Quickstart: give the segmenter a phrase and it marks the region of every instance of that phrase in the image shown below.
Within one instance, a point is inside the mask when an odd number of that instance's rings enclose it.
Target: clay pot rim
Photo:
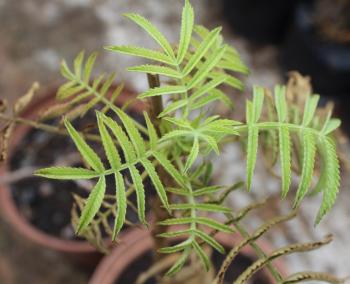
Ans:
[[[35,243],[47,248],[66,253],[88,253],[95,252],[98,250],[85,240],[65,240],[46,233],[38,229],[34,226],[30,224],[17,208],[10,192],[11,191],[10,186],[6,184],[2,184],[0,187],[0,209],[6,221],[21,235]],[[53,88],[47,91],[47,95],[41,96],[39,100],[32,103],[28,106],[21,116],[27,118],[33,118],[38,112],[38,111],[53,104],[57,88]],[[17,125],[13,135],[9,147],[9,158],[18,144],[18,142],[33,128],[23,124],[21,125]],[[126,102],[131,96],[135,96],[135,93],[128,88],[124,88],[123,93],[118,97],[117,101],[122,104]],[[145,109],[145,106],[138,102],[129,107],[134,110],[140,112]],[[0,167],[0,175],[1,175],[9,171],[8,163],[6,163]]]
[[[139,230],[135,229],[134,231],[128,232],[126,238],[129,241],[124,245],[117,246],[110,255],[107,256],[102,259],[89,282],[89,284],[114,284],[116,280],[120,277],[123,272],[132,262],[143,254],[152,247],[153,243],[150,230]],[[218,233],[215,237],[220,243],[227,247],[231,247],[241,241],[243,239],[236,234]],[[245,246],[240,252],[249,257],[256,258],[256,255],[253,249],[249,246]],[[286,273],[283,263],[275,260],[274,264],[284,276]],[[257,242],[262,249],[266,252],[271,252],[271,250],[267,244],[263,241],[259,240]],[[274,283],[274,279],[266,267],[262,269],[264,274],[271,283]]]

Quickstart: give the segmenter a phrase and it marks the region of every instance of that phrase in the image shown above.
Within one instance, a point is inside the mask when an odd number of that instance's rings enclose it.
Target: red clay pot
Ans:
[[[136,229],[128,233],[126,238],[128,242],[120,245],[115,248],[109,256],[107,256],[101,261],[88,284],[115,284],[122,275],[124,270],[136,260],[153,247],[153,241],[149,230],[138,230]],[[230,248],[239,243],[242,239],[235,235],[230,235],[222,233],[218,233],[215,238],[225,247]],[[247,246],[240,250],[242,254],[252,259],[257,258],[251,247]],[[285,272],[284,265],[279,261],[274,261],[274,264],[278,269],[284,276]],[[263,273],[266,279],[271,283],[276,283],[265,267]],[[272,252],[265,243],[258,241],[259,245],[267,253]]]
[[[83,268],[90,269],[94,268],[103,256],[100,252],[86,241],[65,240],[45,233],[32,225],[21,215],[13,199],[8,185],[0,185],[0,206],[1,214],[19,235],[28,240],[40,246],[63,254],[68,257],[74,262]],[[55,100],[56,89],[54,89],[50,92],[39,101],[35,102],[28,107],[22,115],[22,117],[32,119],[36,118],[39,112],[54,104]],[[24,125],[18,125],[11,139],[9,151],[9,158],[16,149],[16,147],[23,137],[30,131],[31,127]],[[122,105],[131,98],[136,96],[135,94],[125,89],[123,93],[119,97],[117,101],[117,105]],[[142,112],[146,106],[140,103],[132,105],[131,110]],[[0,168],[0,175],[5,174],[8,170],[8,165],[6,164]]]

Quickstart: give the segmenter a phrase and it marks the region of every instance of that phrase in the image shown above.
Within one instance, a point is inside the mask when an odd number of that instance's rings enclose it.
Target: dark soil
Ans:
[[[148,269],[153,260],[152,252],[149,251],[140,257],[129,267],[124,271],[120,278],[115,284],[135,283],[137,279],[140,274]],[[239,254],[236,258],[234,262],[230,265],[225,276],[225,283],[233,283],[243,271],[253,263],[253,259],[246,256],[247,255]],[[267,278],[262,272],[258,272],[252,279],[250,283],[253,284],[270,284],[270,282]],[[212,261],[217,271],[219,270],[221,265],[224,260],[224,256],[219,253],[215,251],[212,257]],[[144,284],[157,284],[156,278],[151,278]]]
[[[81,196],[87,196],[87,191],[82,188],[77,182],[71,181],[59,181],[35,177],[29,177],[16,182],[11,185],[12,195],[19,210],[31,224],[48,234],[65,239],[79,239],[74,235],[74,231],[71,222],[71,210],[73,203],[72,192]],[[59,161],[74,161],[70,166],[82,166],[81,162],[75,158],[77,152],[74,144],[69,137],[50,133],[39,130],[31,129],[21,141],[18,146],[10,161],[10,169],[13,171],[25,167],[37,167],[39,168],[51,166]],[[87,114],[84,118],[75,122],[74,126],[78,129],[84,129],[96,123],[94,114]],[[107,191],[110,195],[115,193],[115,184],[112,176],[107,177]],[[103,147],[99,143],[95,143],[88,142],[100,156],[104,159]],[[136,223],[138,219],[136,213],[130,208],[127,213],[127,220]],[[146,180],[145,185],[146,192],[151,192],[150,196],[154,196],[154,190],[150,182]],[[136,196],[131,195],[128,199],[136,205]],[[132,112],[131,115],[141,122],[143,118]],[[107,160],[104,165],[108,165]]]

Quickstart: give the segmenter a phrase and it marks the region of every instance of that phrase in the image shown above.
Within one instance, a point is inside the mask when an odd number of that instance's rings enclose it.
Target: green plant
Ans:
[[[207,271],[211,266],[207,246],[224,254],[225,248],[214,239],[217,232],[232,233],[237,230],[245,239],[230,252],[212,283],[221,283],[228,265],[243,246],[250,245],[255,249],[260,259],[245,271],[235,283],[243,283],[265,264],[279,283],[294,283],[315,278],[337,284],[342,281],[329,275],[318,273],[300,273],[284,279],[270,261],[275,258],[294,252],[311,250],[329,242],[329,238],[319,243],[291,245],[267,256],[255,242],[263,234],[273,226],[295,216],[295,212],[286,216],[273,218],[251,235],[239,222],[250,211],[263,203],[254,204],[236,213],[224,205],[227,196],[233,191],[242,187],[243,183],[239,182],[230,187],[210,184],[212,171],[211,157],[213,152],[220,156],[220,148],[229,143],[243,143],[246,154],[246,188],[251,190],[259,143],[265,146],[262,154],[270,159],[269,167],[273,169],[280,163],[282,199],[290,192],[292,175],[298,177],[298,185],[295,195],[294,208],[298,207],[307,194],[323,193],[323,200],[316,219],[317,225],[334,204],[340,183],[339,164],[332,132],[340,126],[340,120],[331,118],[331,111],[326,115],[319,115],[317,108],[319,96],[304,93],[305,103],[302,107],[286,96],[286,86],[275,86],[273,97],[269,90],[259,87],[254,88],[252,100],[246,102],[246,121],[238,121],[209,114],[208,108],[212,102],[219,101],[232,108],[231,99],[219,88],[225,84],[242,91],[244,85],[234,74],[248,74],[248,70],[235,49],[225,44],[218,28],[211,30],[194,25],[194,13],[190,3],[186,0],[183,12],[179,45],[171,45],[155,26],[140,15],[130,14],[124,15],[145,30],[160,46],[159,51],[133,46],[108,46],[108,50],[151,60],[152,64],[130,67],[128,71],[147,73],[151,89],[139,95],[138,99],[150,101],[149,112],[143,112],[145,126],[127,114],[127,106],[120,108],[113,103],[123,88],[112,89],[115,73],[108,76],[101,75],[92,81],[91,74],[97,56],[95,52],[84,59],[84,51],[76,57],[72,70],[64,61],[61,66],[61,73],[68,81],[58,90],[57,99],[62,102],[44,113],[41,118],[45,119],[65,115],[64,123],[66,131],[37,122],[30,122],[36,127],[70,136],[85,161],[86,168],[55,167],[38,170],[36,176],[54,179],[90,179],[97,180],[87,199],[77,196],[72,218],[78,234],[83,235],[105,251],[101,233],[101,226],[115,241],[126,222],[126,210],[130,203],[127,198],[135,191],[137,198],[136,210],[141,223],[147,225],[145,209],[146,197],[144,181],[148,177],[156,190],[159,206],[155,209],[156,227],[154,237],[158,253],[180,255],[166,274],[166,278],[181,272],[184,266],[195,265],[200,261]],[[81,133],[73,127],[71,121],[94,108],[96,109],[97,133]],[[101,141],[109,165],[88,145],[88,140]],[[115,180],[115,195],[106,194],[106,177],[112,175]],[[180,236],[185,237],[184,241],[170,246],[168,240]],[[208,213],[221,213],[227,219],[222,222]],[[114,215],[115,221],[112,229],[106,219]],[[318,182],[314,185],[314,173],[319,173]],[[10,123],[22,122],[16,116]],[[107,111],[112,112],[114,116],[107,116]],[[158,256],[158,262],[165,256]]]

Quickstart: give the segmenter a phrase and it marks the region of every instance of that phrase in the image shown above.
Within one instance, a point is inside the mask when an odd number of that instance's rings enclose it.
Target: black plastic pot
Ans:
[[[267,44],[276,43],[280,43],[284,38],[290,22],[293,17],[294,7],[298,0],[223,0],[223,12],[234,32],[250,40],[255,43]]]
[[[313,8],[312,4],[306,3],[298,5],[295,15],[293,25],[284,45],[281,56],[281,60],[284,71],[296,70],[305,75],[310,75],[312,80],[314,91],[323,95],[341,98],[346,95],[350,95],[350,46],[329,41],[322,39],[315,29],[312,19]]]

